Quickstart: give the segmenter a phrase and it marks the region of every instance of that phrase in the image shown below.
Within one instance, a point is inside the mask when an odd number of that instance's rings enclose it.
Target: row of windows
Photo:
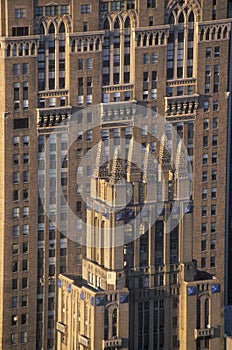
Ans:
[[[20,217],[20,210],[21,212],[22,217],[21,215],[21,217],[24,219],[29,217],[29,207],[25,207],[21,208],[21,210],[20,209],[19,207],[15,207],[14,209],[13,207],[13,219],[19,219]]]
[[[212,199],[216,199],[217,195],[217,189],[216,187],[212,187],[211,190],[211,197]],[[202,190],[202,199],[205,200],[207,199],[207,190],[208,189],[204,188]]]
[[[202,182],[207,182],[209,180],[208,177],[208,171],[203,171],[202,174]],[[212,170],[211,173],[211,181],[216,181],[217,179],[217,170]]]
[[[204,153],[202,156],[202,165],[207,165],[208,163],[208,153]],[[218,160],[217,156],[217,152],[213,152],[212,155],[211,162],[212,164],[216,164]]]
[[[211,208],[210,212],[211,216],[215,216],[217,213],[217,207],[214,203],[212,206],[211,204]],[[207,207],[208,206],[204,205],[202,207],[202,217],[206,217],[207,215]]]
[[[28,224],[24,224],[23,226],[22,224],[21,230],[23,231],[21,231],[23,236],[25,236],[29,234],[29,226]],[[18,237],[20,232],[20,226],[18,225],[14,225],[13,228],[13,237]]]
[[[57,5],[53,5],[51,6],[45,6],[47,7],[40,6],[36,6],[35,9],[35,16],[41,16],[45,15],[48,16],[69,14],[70,13],[69,6],[70,5],[63,5],[59,6]]]
[[[91,58],[87,58],[86,60],[80,59],[78,59],[78,70],[82,70],[85,69],[89,70],[93,68],[93,59]],[[85,66],[84,64],[85,61]]]
[[[29,64],[27,63],[23,63],[22,65],[18,64],[13,64],[13,74],[16,75],[21,75],[19,74],[27,75],[29,72]],[[21,72],[20,69],[20,65],[21,67]]]
[[[11,326],[17,326],[19,322],[19,318],[18,315],[12,315],[11,318]],[[21,325],[25,325],[27,322],[27,315],[28,314],[24,313],[22,314],[21,315]]]
[[[201,233],[204,234],[202,235],[207,234],[208,224],[206,223],[202,223],[201,228]],[[210,224],[210,233],[215,233],[216,231],[216,221],[212,221]]]
[[[150,54],[148,53],[144,53],[143,58],[143,63],[146,64],[156,64],[158,61],[158,53],[154,52]]]
[[[14,308],[18,308],[19,304],[18,306],[18,296],[13,296],[11,300],[11,307]],[[23,295],[21,298],[21,305],[19,306],[23,307],[26,307],[28,304],[28,299],[27,295]]]
[[[211,239],[210,242],[210,250],[216,250],[216,241],[215,239]],[[206,240],[202,240],[201,243],[201,251],[206,251],[207,249],[207,242]]]
[[[18,261],[13,261],[12,266],[12,272],[14,273],[18,272],[19,268],[19,266]],[[22,260],[21,267],[22,271],[27,271],[28,269],[28,260]]]
[[[19,254],[20,247],[18,243],[14,243],[12,246],[12,254],[15,255]],[[23,242],[22,245],[22,252],[23,254],[27,254],[28,252],[29,247],[28,246],[28,242]]]
[[[216,267],[216,260],[215,256],[211,256],[210,259],[210,267],[212,268]],[[207,264],[207,260],[206,257],[202,257],[201,260],[201,268],[206,268]]]
[[[221,47],[218,46],[214,47],[214,49],[210,48],[212,47],[208,47],[207,46],[206,51],[205,57],[207,58],[211,58],[212,56],[212,54],[215,58],[220,57],[220,48]]]
[[[12,290],[18,290],[19,288],[19,280],[18,278],[14,278],[13,280],[12,278]],[[21,280],[21,288],[23,289],[27,289],[28,287],[28,281],[27,277],[23,277]]]
[[[20,335],[20,343],[23,344],[27,343],[27,332],[21,332]],[[11,344],[14,345],[12,344],[17,344],[18,340],[18,335],[15,333],[11,333]]]

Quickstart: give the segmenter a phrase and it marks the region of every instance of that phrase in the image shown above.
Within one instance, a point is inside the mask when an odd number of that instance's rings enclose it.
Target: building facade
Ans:
[[[202,0],[162,1],[158,0],[86,1],[78,2],[59,0],[55,3],[40,0],[15,2],[0,0],[0,66],[2,86],[0,90],[0,123],[2,132],[0,152],[1,165],[1,200],[0,223],[2,238],[0,250],[0,343],[2,349],[56,349],[57,291],[57,278],[60,273],[82,273],[82,255],[104,267],[100,253],[97,261],[82,244],[83,223],[86,219],[86,206],[82,199],[84,193],[90,194],[91,162],[82,168],[81,161],[87,152],[101,140],[108,141],[106,152],[113,158],[114,146],[120,145],[126,161],[129,153],[129,142],[132,136],[133,121],[126,115],[132,104],[142,105],[152,111],[151,115],[144,118],[135,135],[136,140],[145,150],[148,144],[154,152],[159,151],[159,145],[153,137],[155,133],[155,119],[158,113],[166,118],[167,150],[172,150],[171,129],[175,130],[186,146],[192,167],[193,179],[192,199],[194,203],[192,235],[193,239],[192,258],[197,261],[198,269],[220,278],[220,297],[224,292],[225,266],[223,256],[228,242],[229,222],[226,227],[226,169],[227,158],[231,84],[229,67],[231,26],[229,1],[219,0]],[[68,139],[69,119],[77,112],[77,138],[70,148]],[[74,226],[68,219],[68,207],[78,216]],[[99,106],[101,113],[96,113],[95,109],[85,110],[90,106]],[[227,303],[230,279],[226,280],[226,299]],[[141,341],[144,347],[146,337],[143,333]],[[178,260],[178,254],[173,254],[173,261]],[[84,178],[89,180],[80,188]],[[136,331],[129,329],[129,335]],[[64,195],[60,199],[61,188]]]

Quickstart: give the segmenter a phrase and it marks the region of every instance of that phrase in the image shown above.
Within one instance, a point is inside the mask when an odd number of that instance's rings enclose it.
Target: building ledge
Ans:
[[[65,324],[61,322],[57,322],[56,327],[57,331],[62,332],[60,333],[66,334],[67,329],[67,325],[65,325]]]
[[[88,347],[90,342],[89,338],[87,338],[87,337],[83,335],[79,335],[79,343],[85,347]]]
[[[200,329],[195,329],[194,332],[195,339],[205,337],[213,337],[214,335],[214,327],[210,327],[212,328]]]
[[[109,348],[117,348],[122,346],[122,339],[120,338],[115,338],[117,339],[106,340],[102,340],[102,350]]]

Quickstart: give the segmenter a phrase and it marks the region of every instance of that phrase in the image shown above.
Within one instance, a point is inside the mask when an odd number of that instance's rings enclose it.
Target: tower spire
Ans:
[[[96,159],[96,165],[94,175],[99,178],[103,178],[107,177],[108,173],[108,167],[105,152],[104,142],[101,140],[98,144],[97,154]]]
[[[112,167],[111,178],[114,182],[115,181],[122,179],[124,174],[123,167],[123,163],[121,157],[120,146],[119,146],[115,148],[114,154]]]

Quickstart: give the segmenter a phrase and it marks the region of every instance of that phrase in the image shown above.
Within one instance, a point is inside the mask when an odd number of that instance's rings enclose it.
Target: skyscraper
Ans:
[[[82,159],[100,140],[107,141],[105,152],[112,157],[114,146],[119,146],[127,163],[133,128],[130,109],[132,104],[141,105],[151,110],[151,114],[143,117],[135,136],[136,141],[146,150],[147,144],[154,153],[159,147],[154,138],[156,114],[164,115],[166,123],[167,150],[172,150],[171,132],[173,128],[185,144],[192,165],[193,183],[192,199],[194,207],[192,236],[193,240],[192,256],[197,262],[198,269],[220,278],[220,297],[225,293],[227,303],[230,277],[224,288],[225,267],[224,255],[229,243],[229,220],[226,226],[226,204],[229,200],[226,172],[227,151],[229,150],[231,73],[229,68],[231,35],[230,2],[222,0],[178,0],[163,1],[157,0],[87,1],[75,2],[59,0],[55,3],[25,0],[20,2],[0,1],[0,66],[2,86],[0,90],[1,160],[1,201],[0,222],[2,241],[0,256],[0,339],[2,349],[56,349],[57,289],[57,276],[61,273],[82,273],[82,256],[87,256],[100,266],[104,266],[100,256],[92,257],[79,238],[85,235],[83,227],[86,219],[86,203],[82,201],[83,193],[90,195],[91,164],[82,167]],[[77,137],[71,148],[67,137],[70,118],[77,112]],[[70,227],[68,219],[68,206],[77,216],[75,228]],[[94,110],[86,110],[90,106],[98,106],[102,112],[96,116]],[[179,262],[179,254],[173,254],[174,264]],[[146,264],[163,265],[162,260]],[[144,347],[146,337],[144,332],[141,340]],[[82,179],[89,179],[81,188]],[[61,188],[64,195],[60,198]],[[92,128],[97,117],[96,126]]]

